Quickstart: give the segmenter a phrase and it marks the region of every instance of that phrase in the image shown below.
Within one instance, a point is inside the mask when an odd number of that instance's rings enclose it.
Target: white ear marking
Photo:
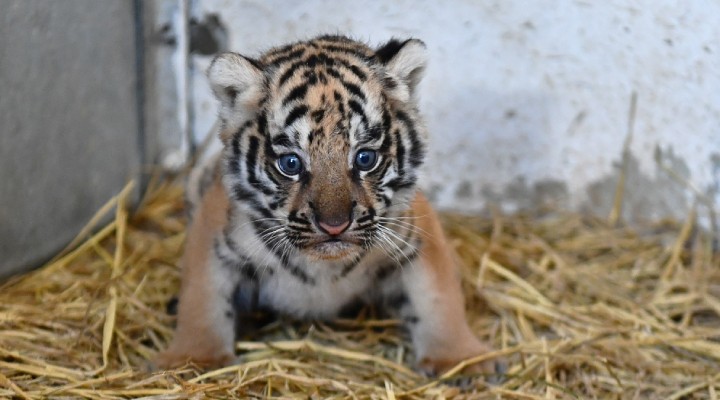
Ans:
[[[240,54],[227,52],[218,55],[212,62],[208,69],[207,74],[213,90],[217,98],[222,101],[224,106],[233,107],[237,97],[257,85],[262,81],[262,72],[254,62]]]
[[[416,87],[420,80],[427,63],[427,49],[424,43],[417,39],[411,39],[401,42],[394,39],[379,48],[376,52],[381,61],[385,64],[386,70],[389,76],[401,83],[395,88],[391,88],[390,92],[401,101],[408,101],[414,94]]]

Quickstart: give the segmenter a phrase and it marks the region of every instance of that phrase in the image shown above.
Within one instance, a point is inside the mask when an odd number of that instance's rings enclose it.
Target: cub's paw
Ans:
[[[222,353],[214,354],[210,353],[202,354],[192,354],[189,352],[167,350],[158,354],[153,361],[153,364],[156,369],[165,370],[180,367],[191,363],[201,368],[212,369],[229,365],[233,363],[236,359],[234,355],[229,353]]]
[[[470,364],[458,372],[448,383],[462,387],[470,386],[476,378],[481,378],[488,384],[496,385],[502,382],[507,369],[507,365],[505,361],[501,359],[491,359]],[[428,356],[424,357],[419,361],[418,366],[419,371],[425,375],[431,377],[436,377],[452,369],[463,361],[489,352],[490,348],[481,344],[479,344],[468,351],[460,351],[456,353],[437,356]]]

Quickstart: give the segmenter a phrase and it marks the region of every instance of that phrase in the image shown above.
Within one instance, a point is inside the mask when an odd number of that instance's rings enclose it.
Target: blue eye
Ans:
[[[357,152],[355,159],[355,165],[359,170],[363,171],[367,171],[373,168],[377,161],[377,153],[373,150],[364,149]]]
[[[286,154],[280,156],[277,162],[278,167],[282,173],[291,176],[298,175],[302,170],[302,163],[299,157],[295,154]]]

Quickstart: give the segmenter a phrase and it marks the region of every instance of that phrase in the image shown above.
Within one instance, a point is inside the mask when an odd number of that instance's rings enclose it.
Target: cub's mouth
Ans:
[[[303,251],[311,257],[324,260],[336,260],[354,256],[362,249],[360,244],[350,239],[339,238],[335,237],[330,237],[317,240],[304,246]]]

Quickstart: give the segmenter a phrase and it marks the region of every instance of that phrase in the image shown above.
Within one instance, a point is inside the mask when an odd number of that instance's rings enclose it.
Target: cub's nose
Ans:
[[[320,229],[326,233],[333,236],[339,235],[345,231],[349,227],[350,223],[350,219],[340,220],[332,219],[327,221],[323,221],[317,218],[317,224]]]

